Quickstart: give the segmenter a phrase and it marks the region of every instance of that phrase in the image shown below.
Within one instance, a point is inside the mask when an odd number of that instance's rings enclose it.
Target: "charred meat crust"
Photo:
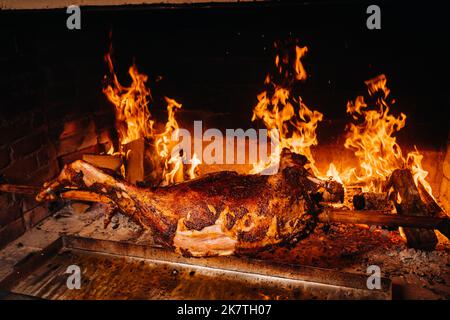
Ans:
[[[190,232],[201,232],[207,227],[215,225],[216,234],[231,242],[235,249],[226,248],[223,254],[229,254],[239,252],[254,252],[282,244],[288,245],[293,244],[307,236],[315,228],[317,206],[310,195],[317,191],[315,187],[306,177],[310,174],[304,167],[305,157],[284,151],[279,173],[270,176],[254,175],[240,175],[235,172],[225,171],[207,175],[201,178],[165,188],[157,188],[152,190],[139,188],[119,180],[84,162],[77,161],[65,167],[58,178],[51,184],[55,189],[66,186],[92,191],[106,196],[117,209],[147,229],[152,229],[158,242],[172,247],[179,227],[183,225],[184,235],[189,237]],[[209,255],[211,251],[220,254],[221,244],[213,241],[222,241],[220,237],[208,240],[209,233],[205,231],[206,239],[200,239],[205,246],[204,255]],[[202,256],[202,245],[196,247],[195,256]],[[184,254],[193,254],[180,247],[178,251]]]

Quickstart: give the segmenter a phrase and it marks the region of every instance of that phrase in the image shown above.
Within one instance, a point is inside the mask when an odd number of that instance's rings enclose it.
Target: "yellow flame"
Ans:
[[[278,135],[279,143],[272,151],[267,161],[260,161],[254,164],[250,173],[255,174],[279,164],[282,148],[287,148],[296,153],[304,155],[309,161],[308,166],[316,176],[347,184],[357,183],[363,186],[364,191],[380,192],[383,183],[395,169],[406,167],[411,168],[416,186],[420,182],[432,196],[431,186],[426,180],[428,172],[424,170],[421,163],[423,156],[417,149],[404,157],[394,134],[403,128],[406,122],[406,115],[402,113],[397,117],[390,113],[391,106],[388,100],[390,92],[386,85],[387,81],[385,76],[381,75],[365,82],[371,99],[375,101],[373,106],[369,107],[362,96],[357,97],[355,101],[347,103],[347,113],[351,115],[356,122],[348,125],[345,147],[354,151],[359,163],[358,167],[348,169],[340,173],[332,162],[325,176],[321,175],[315,165],[315,161],[310,148],[318,143],[316,132],[318,124],[323,118],[322,113],[308,108],[303,102],[301,97],[294,97],[290,90],[290,80],[307,80],[307,74],[302,63],[302,59],[308,51],[307,47],[295,46],[295,60],[291,62],[288,55],[282,56],[276,55],[275,60],[276,69],[283,79],[278,83],[274,82],[277,77],[266,76],[264,83],[272,88],[259,94],[257,98],[258,102],[253,110],[252,121],[261,120],[270,132],[275,128]],[[147,75],[140,73],[134,63],[128,71],[132,81],[129,87],[119,83],[115,71],[109,52],[105,58],[112,76],[111,83],[102,90],[115,107],[116,125],[120,146],[140,138],[152,139],[154,143],[155,153],[163,165],[163,184],[172,184],[196,177],[196,169],[201,162],[195,153],[187,166],[182,150],[173,150],[174,144],[171,137],[179,127],[175,116],[177,111],[182,108],[181,104],[170,98],[166,98],[168,117],[163,132],[157,133],[154,128],[155,122],[149,110],[151,99],[151,91],[146,87]],[[107,154],[115,153],[112,146]]]
[[[198,166],[201,162],[201,160],[197,157],[198,156],[194,153],[190,162],[191,165],[188,171],[189,180],[190,179],[194,179],[196,176],[195,171]]]
[[[163,185],[168,185],[181,182],[184,180],[183,171],[183,163],[181,155],[177,154],[173,154],[166,162]],[[171,168],[171,170],[168,169]]]
[[[306,156],[310,163],[309,165],[315,173],[319,173],[315,166],[315,162],[311,152],[310,147],[318,144],[316,133],[317,124],[323,119],[322,113],[309,109],[302,101],[301,97],[295,98],[291,97],[289,89],[277,84],[273,84],[275,90],[271,96],[266,90],[257,96],[258,102],[253,111],[252,121],[259,119],[263,121],[268,130],[277,129],[279,136],[279,144],[271,153],[267,162],[259,162],[254,164],[250,173],[255,174],[275,165],[279,164],[281,152],[283,148],[287,148],[296,153]],[[296,46],[296,58],[293,64],[296,80],[305,80],[307,75],[301,62],[301,58],[306,54],[308,48]],[[278,72],[283,73],[278,54],[274,62],[278,68]],[[271,81],[268,75],[265,82]]]
[[[111,145],[106,153],[106,154],[111,155],[115,154],[114,153],[114,147],[111,143]]]
[[[120,146],[126,144],[137,139],[144,138],[154,141],[155,154],[159,157],[160,162],[165,165],[162,178],[166,185],[184,181],[184,168],[181,156],[179,150],[172,150],[175,144],[172,140],[172,135],[179,127],[175,117],[176,111],[181,109],[182,105],[173,99],[165,98],[167,105],[168,118],[163,132],[157,133],[154,128],[155,122],[149,110],[149,104],[151,101],[151,95],[150,90],[146,87],[147,75],[140,73],[134,63],[129,69],[129,74],[132,81],[130,86],[124,86],[119,82],[115,72],[110,53],[105,56],[112,79],[110,83],[102,90],[108,99],[115,106],[116,127],[119,137]],[[195,178],[195,168],[198,164],[198,157],[195,161],[195,167],[189,171],[186,176],[190,179]],[[115,149],[110,149],[107,154],[112,154]]]
[[[179,128],[178,122],[176,120],[175,116],[176,110],[181,109],[182,105],[176,102],[175,100],[165,97],[167,104],[168,119],[165,125],[165,131],[161,133],[156,135],[156,139],[155,144],[157,152],[162,158],[166,158],[169,156],[170,148],[173,143],[171,140],[172,133]]]
[[[410,167],[412,172],[415,184],[418,186],[419,182],[420,182],[428,193],[433,197],[431,185],[427,182],[425,178],[428,176],[428,172],[422,168],[422,162],[423,156],[416,148],[415,151],[409,152],[407,155],[407,160],[406,160],[408,167]]]
[[[306,72],[301,62],[301,58],[307,53],[307,47],[300,47],[296,46],[296,58],[295,63],[296,79],[299,80],[306,80],[307,76]]]
[[[420,181],[431,195],[431,186],[424,180],[428,173],[423,169],[421,163],[423,156],[416,150],[407,154],[406,161],[403,156],[401,148],[393,135],[404,127],[406,123],[406,115],[402,113],[397,117],[390,113],[390,107],[387,101],[390,91],[386,85],[387,80],[385,75],[380,75],[365,82],[370,96],[375,99],[375,108],[370,110],[362,96],[357,97],[355,101],[347,103],[347,113],[353,116],[354,120],[361,121],[357,124],[351,123],[348,127],[348,132],[345,147],[354,151],[359,161],[359,167],[350,169],[342,175],[345,183],[356,183],[363,184],[363,191],[381,192],[383,183],[395,169],[407,167],[412,171],[416,185]]]
[[[343,184],[343,182],[337,169],[333,163],[330,163],[329,168],[327,171],[326,175],[328,178],[340,183]]]
[[[139,73],[137,68],[134,64],[129,68],[128,72],[132,80],[132,84],[128,87],[121,85],[116,76],[110,54],[108,53],[105,58],[112,76],[112,84],[108,85],[102,90],[115,107],[116,127],[119,137],[120,144],[126,144],[140,138],[153,135],[153,126],[154,122],[151,117],[148,107],[151,97],[150,91],[145,85],[148,78],[145,74]]]

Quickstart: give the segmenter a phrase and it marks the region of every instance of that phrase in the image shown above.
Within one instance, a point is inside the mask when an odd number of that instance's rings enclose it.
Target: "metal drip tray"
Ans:
[[[392,299],[392,286],[390,280],[383,278],[381,282],[382,286],[381,290],[369,290],[366,285],[367,276],[319,268],[282,264],[240,257],[186,258],[166,249],[129,243],[68,236],[63,236],[43,250],[25,258],[15,266],[15,270],[0,283],[0,289],[14,295],[50,299],[231,299]],[[81,274],[80,289],[68,289],[67,280],[70,275],[65,272],[70,265],[80,266]]]

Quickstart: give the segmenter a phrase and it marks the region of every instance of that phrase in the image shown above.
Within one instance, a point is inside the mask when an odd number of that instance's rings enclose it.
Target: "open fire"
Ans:
[[[394,135],[406,125],[406,116],[403,112],[398,116],[393,115],[391,110],[395,100],[391,98],[385,74],[366,81],[370,104],[366,104],[364,96],[359,96],[353,101],[348,102],[346,111],[354,120],[347,125],[345,147],[353,151],[358,165],[345,168],[339,172],[333,162],[329,163],[327,172],[321,172],[318,168],[311,148],[319,143],[317,139],[316,131],[324,116],[321,112],[309,109],[302,101],[301,96],[294,96],[291,86],[297,81],[305,81],[308,77],[301,61],[308,49],[297,45],[287,50],[283,46],[275,58],[276,73],[272,75],[268,74],[264,82],[268,89],[257,95],[258,102],[253,110],[252,121],[262,121],[268,130],[268,135],[276,140],[266,159],[251,163],[253,168],[247,173],[274,172],[273,168],[278,168],[282,150],[286,148],[295,153],[303,155],[308,159],[307,167],[315,175],[323,179],[331,179],[348,187],[359,186],[363,192],[382,192],[384,186],[394,170],[408,168],[412,172],[416,188],[420,185],[433,197],[431,186],[426,180],[428,173],[422,166],[423,155],[416,149],[405,156]],[[129,74],[132,81],[129,87],[121,85],[115,74],[110,52],[105,57],[110,73],[104,92],[106,96],[114,106],[120,148],[116,152],[112,146],[108,154],[119,153],[126,157],[124,145],[142,138],[150,141],[150,152],[146,154],[164,168],[161,179],[165,186],[192,179],[198,176],[197,166],[202,163],[203,155],[192,154],[191,159],[186,159],[185,154],[178,143],[180,138],[176,112],[183,106],[174,100],[166,97],[168,118],[166,123],[157,123],[151,112],[151,90],[146,87],[147,75],[140,73],[134,63],[129,69]],[[184,163],[190,163],[189,168],[184,168]]]
[[[110,53],[105,56],[110,72],[111,83],[105,87],[104,92],[107,97],[115,107],[116,122],[116,126],[119,136],[119,140],[120,148],[117,152],[126,156],[126,150],[123,146],[134,141],[141,139],[149,140],[152,145],[149,155],[151,161],[157,165],[153,168],[156,170],[163,168],[162,175],[162,180],[164,185],[172,184],[184,181],[185,174],[188,180],[195,178],[195,168],[199,163],[195,154],[190,160],[190,167],[184,171],[182,151],[173,152],[174,141],[172,140],[172,136],[179,127],[175,117],[176,111],[183,106],[171,98],[166,98],[168,118],[163,131],[157,132],[155,126],[155,122],[149,109],[151,101],[151,91],[146,87],[147,75],[139,73],[135,64],[129,68],[129,74],[132,80],[131,86],[125,87],[120,84],[115,73]],[[114,148],[111,147],[107,154],[114,154]],[[122,171],[124,174],[124,167]]]
[[[448,97],[445,72],[440,70],[447,56],[440,39],[432,42],[431,35],[438,34],[438,18],[416,30],[406,23],[406,8],[383,4],[382,29],[369,29],[360,16],[367,14],[365,4],[283,4],[267,2],[156,4],[149,5],[81,7],[81,30],[68,30],[58,9],[37,11],[33,15],[23,12],[2,12],[0,36],[5,47],[0,55],[2,92],[0,161],[0,300],[3,292],[52,299],[334,299],[449,298],[448,260],[450,247],[449,186],[450,142],[446,120],[440,114]],[[66,284],[68,270],[78,270],[82,278],[75,291]],[[423,10],[418,10],[418,20],[425,19]],[[31,25],[22,24],[25,15]]]
[[[113,106],[119,148],[110,147],[105,156],[87,157],[67,165],[56,179],[45,184],[36,197],[38,201],[53,201],[59,197],[105,203],[108,207],[105,217],[105,227],[109,224],[114,214],[120,212],[130,217],[145,229],[152,229],[157,240],[185,255],[196,256],[225,255],[263,250],[279,244],[294,244],[310,234],[318,221],[354,222],[398,227],[410,247],[431,250],[438,244],[438,236],[449,236],[447,215],[434,198],[430,184],[426,181],[427,173],[421,166],[423,156],[417,149],[405,155],[394,135],[406,125],[406,114],[395,116],[391,111],[393,103],[384,74],[365,82],[369,97],[358,96],[354,102],[348,102],[346,111],[354,119],[346,127],[346,139],[343,147],[353,151],[356,165],[338,170],[333,161],[324,165],[314,154],[314,147],[318,145],[317,131],[324,116],[321,112],[308,108],[298,93],[298,83],[308,79],[302,60],[309,50],[295,43],[281,44],[276,42],[275,72],[267,74],[264,83],[266,89],[258,95],[251,120],[262,122],[266,128],[265,135],[247,136],[243,133],[237,146],[239,152],[257,152],[249,145],[257,140],[259,158],[247,157],[253,160],[244,172],[237,174],[221,167],[226,152],[234,151],[234,138],[227,137],[225,149],[219,129],[207,128],[210,144],[197,154],[191,150],[192,142],[182,134],[188,131],[180,127],[176,115],[183,105],[166,96],[167,122],[160,122],[152,115],[152,94],[147,85],[148,76],[140,72],[134,63],[129,69],[130,85],[124,86],[116,75],[110,48],[105,57],[109,72],[105,79],[104,94]],[[207,152],[217,165],[214,173],[201,174],[202,165]],[[3,191],[34,193],[25,187],[1,185]],[[318,165],[329,169],[321,173]]]
[[[113,215],[118,211],[130,217],[145,229],[152,229],[158,242],[189,256],[209,256],[260,251],[281,244],[293,245],[313,232],[318,220],[327,221],[331,218],[338,222],[354,222],[349,217],[355,215],[357,222],[390,226],[402,226],[401,233],[410,247],[433,250],[438,242],[438,230],[449,237],[447,215],[433,197],[431,187],[426,180],[427,173],[421,166],[422,156],[417,149],[404,156],[394,134],[405,126],[406,116],[402,113],[397,117],[390,113],[393,102],[386,84],[386,77],[381,75],[366,82],[371,103],[367,104],[362,96],[347,104],[347,111],[355,122],[348,125],[344,147],[353,150],[359,164],[339,172],[331,161],[328,171],[322,174],[317,167],[312,148],[318,143],[316,132],[324,114],[310,109],[292,92],[296,82],[308,79],[301,60],[307,52],[307,47],[281,47],[275,59],[275,74],[266,76],[265,85],[269,88],[257,96],[258,102],[253,111],[252,121],[261,120],[268,130],[268,137],[273,141],[267,159],[252,163],[252,168],[243,174],[227,171],[201,175],[197,169],[205,155],[190,152],[190,142],[180,149],[180,128],[176,119],[176,112],[182,105],[166,96],[168,121],[164,124],[157,123],[150,112],[151,92],[146,86],[147,76],[139,72],[134,64],[128,70],[132,81],[129,87],[121,85],[115,73],[110,53],[105,56],[110,72],[104,93],[114,106],[120,149],[107,152],[125,160],[120,169],[122,180],[101,171],[102,165],[95,161],[78,161],[65,166],[58,178],[44,186],[37,196],[38,201],[54,200],[57,193],[68,198],[102,202],[108,205],[105,226],[109,224]],[[223,155],[222,144],[213,144],[212,153]],[[151,175],[144,176],[145,165],[150,164]],[[148,188],[136,188],[133,184],[144,185]],[[391,214],[405,216],[398,219]]]

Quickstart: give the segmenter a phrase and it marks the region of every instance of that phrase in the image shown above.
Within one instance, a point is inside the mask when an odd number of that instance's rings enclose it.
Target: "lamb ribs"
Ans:
[[[53,181],[45,185],[42,191],[37,195],[38,200],[51,200],[61,188],[71,188],[97,193],[107,200],[110,207],[108,215],[114,214],[117,210],[128,216],[146,229],[152,229],[157,241],[167,246],[173,247],[184,255],[195,256],[225,255],[256,252],[275,245],[292,245],[304,238],[314,230],[319,209],[311,196],[318,187],[307,178],[310,174],[304,167],[307,158],[284,150],[278,173],[274,175],[240,175],[234,172],[227,171],[210,174],[197,179],[164,188],[144,189],[119,180],[91,165],[80,160],[65,166],[59,176]]]

